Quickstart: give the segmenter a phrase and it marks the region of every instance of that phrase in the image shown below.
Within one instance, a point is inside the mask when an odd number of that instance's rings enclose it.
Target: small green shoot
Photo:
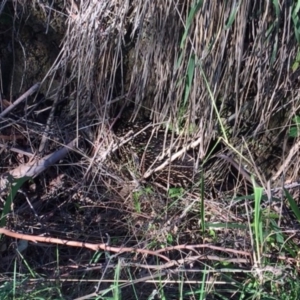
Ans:
[[[141,203],[140,201],[142,196],[146,195],[147,196],[151,195],[153,192],[153,191],[150,187],[146,187],[134,192],[133,193],[133,199],[134,207],[137,213],[141,213]]]
[[[284,190],[285,194],[287,198],[291,208],[298,221],[299,223],[300,221],[300,210],[297,204],[289,192],[285,189]]]
[[[299,136],[300,124],[300,116],[298,115],[296,115],[293,119],[294,125],[292,126],[291,127],[289,131],[289,137],[295,138]]]
[[[182,188],[171,188],[168,190],[168,194],[170,198],[180,198],[182,197],[184,193],[184,189]]]
[[[300,62],[300,51],[298,50],[295,60],[292,65],[292,71],[294,72],[299,68]]]
[[[23,184],[31,178],[27,177],[23,177],[18,179],[16,179],[11,176],[9,179],[9,182],[11,182],[10,191],[10,192],[7,198],[6,199],[3,210],[1,214],[0,227],[5,227],[6,223],[6,215],[10,213],[12,204],[15,197],[17,193]]]
[[[142,194],[143,196],[143,192],[141,191],[137,191],[133,192],[133,197],[134,207],[137,213],[141,213],[141,207],[140,198]]]

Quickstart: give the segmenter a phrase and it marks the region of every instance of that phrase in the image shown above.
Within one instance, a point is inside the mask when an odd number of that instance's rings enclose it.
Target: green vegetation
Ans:
[[[295,138],[299,136],[300,119],[300,115],[299,117],[298,115],[293,118],[293,127],[292,125],[289,132],[289,136],[293,138]]]
[[[21,187],[24,183],[30,179],[31,178],[25,177],[23,177],[18,179],[14,179],[12,176],[8,175],[8,186],[5,188],[10,191],[6,199],[1,213],[0,226],[1,228],[6,226],[7,221],[6,219],[7,215],[11,212],[11,208],[13,204],[13,200],[14,200]]]
[[[47,169],[33,180],[8,176],[10,184],[7,191],[1,185],[0,256],[0,299],[188,299],[291,300],[300,298],[299,198],[300,56],[300,1],[225,1],[217,4],[213,1],[128,1],[78,1],[56,2],[48,6],[41,1],[34,3],[15,0],[0,3],[0,29],[3,34],[0,40],[2,82],[1,87],[1,110],[37,82],[42,82],[40,92],[26,97],[26,104],[15,107],[7,116],[1,117],[0,134],[1,181],[10,172],[48,155],[77,137],[79,144],[56,164],[49,162]],[[12,66],[2,64],[7,56],[14,57]]]

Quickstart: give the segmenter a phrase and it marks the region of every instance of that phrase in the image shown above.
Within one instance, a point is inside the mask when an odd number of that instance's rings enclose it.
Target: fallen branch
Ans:
[[[74,247],[86,248],[94,251],[98,251],[100,250],[112,252],[120,254],[126,252],[132,252],[151,255],[159,257],[168,262],[170,262],[170,259],[163,255],[150,250],[144,249],[138,249],[131,247],[111,247],[104,243],[99,244],[95,244],[76,241],[66,240],[57,238],[37,236],[17,233],[9,230],[5,228],[0,228],[0,234],[4,234],[4,235],[19,239],[24,240],[35,242],[41,242],[55,244],[59,244]]]
[[[241,262],[246,263],[252,260],[252,256],[250,252],[245,251],[215,246],[207,244],[189,245],[179,245],[175,246],[167,247],[154,251],[149,250],[130,247],[113,247],[109,246],[105,243],[95,244],[83,242],[61,239],[57,238],[37,236],[18,233],[11,231],[5,228],[0,228],[0,234],[23,240],[34,242],[38,242],[55,244],[59,244],[67,246],[84,248],[96,251],[102,250],[119,254],[126,252],[131,252],[144,254],[156,256],[161,258],[167,262],[163,265],[150,267],[147,264],[147,268],[159,270],[168,268],[185,263],[188,261],[193,261],[205,258],[217,261],[222,261]],[[210,249],[228,253],[232,253],[237,255],[241,255],[247,257],[246,259],[236,258],[233,259],[229,258],[225,258],[203,254],[180,260],[174,261],[159,253],[172,251],[177,250],[181,250],[185,249],[189,250],[202,249]],[[139,264],[135,264],[136,266]]]
[[[33,86],[21,96],[16,100],[15,100],[13,104],[12,104],[3,111],[0,113],[0,117],[4,117],[6,115],[12,110],[19,104],[23,101],[28,97],[34,93],[39,89],[40,85],[40,83],[37,83]]]
[[[33,178],[35,177],[60,160],[66,156],[71,149],[72,151],[75,147],[77,139],[71,140],[71,142],[61,149],[58,150],[53,153],[48,155],[43,158],[36,161],[31,161],[26,164],[21,165],[14,169],[1,175],[0,178],[0,188],[2,191],[7,188],[8,183],[12,183],[10,179],[16,179],[24,177],[28,177]]]

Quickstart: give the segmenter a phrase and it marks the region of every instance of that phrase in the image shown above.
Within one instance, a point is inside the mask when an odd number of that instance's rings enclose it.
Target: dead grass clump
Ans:
[[[24,63],[35,62],[31,69],[15,62],[12,68],[0,68],[3,74],[16,74],[2,90],[7,99],[0,102],[10,110],[1,109],[1,179],[30,174],[33,179],[27,181],[21,190],[13,192],[15,185],[9,185],[11,196],[5,190],[1,191],[3,213],[1,233],[8,236],[1,240],[1,281],[17,283],[29,293],[62,297],[149,299],[164,298],[188,299],[218,297],[284,295],[288,283],[292,289],[297,274],[298,232],[290,216],[300,219],[294,190],[290,189],[294,196],[291,200],[281,187],[298,181],[298,136],[291,137],[288,130],[291,125],[298,129],[294,118],[299,109],[297,10],[294,4],[246,1],[222,4],[212,1],[125,1],[64,1],[55,3],[12,1],[0,7],[0,29],[9,16],[9,33],[0,38],[0,43],[17,45],[14,56]],[[12,105],[13,100],[23,94],[24,88],[37,87],[16,106]],[[0,284],[0,293],[18,294],[8,283],[7,290]],[[40,60],[37,49],[42,51],[42,56],[51,58],[51,67]],[[46,42],[48,37],[56,45],[52,50]],[[18,65],[25,72],[19,78]],[[10,51],[1,46],[4,56]],[[20,36],[11,38],[18,29]]]

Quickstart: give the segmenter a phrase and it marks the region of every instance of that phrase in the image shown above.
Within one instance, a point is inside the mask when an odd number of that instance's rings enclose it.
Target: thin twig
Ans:
[[[272,178],[272,181],[275,182],[281,174],[287,168],[295,154],[296,154],[300,147],[300,139],[296,144],[295,143],[291,149],[290,148],[289,154],[277,172]]]
[[[154,173],[155,173],[161,170],[167,166],[169,164],[181,156],[185,153],[190,149],[197,147],[203,140],[203,138],[201,137],[186,146],[182,147],[183,148],[179,151],[175,153],[169,158],[162,163],[162,164],[157,167],[153,169],[147,170],[143,176],[144,179],[146,179]]]
[[[31,152],[26,151],[15,147],[10,147],[5,144],[0,143],[0,148],[3,148],[11,151],[14,152],[30,157],[34,156],[35,155]]]
[[[231,165],[235,167],[238,172],[242,174],[249,183],[252,184],[251,176],[249,174],[246,170],[231,157],[224,154],[219,154],[215,156],[223,159],[230,163]]]

